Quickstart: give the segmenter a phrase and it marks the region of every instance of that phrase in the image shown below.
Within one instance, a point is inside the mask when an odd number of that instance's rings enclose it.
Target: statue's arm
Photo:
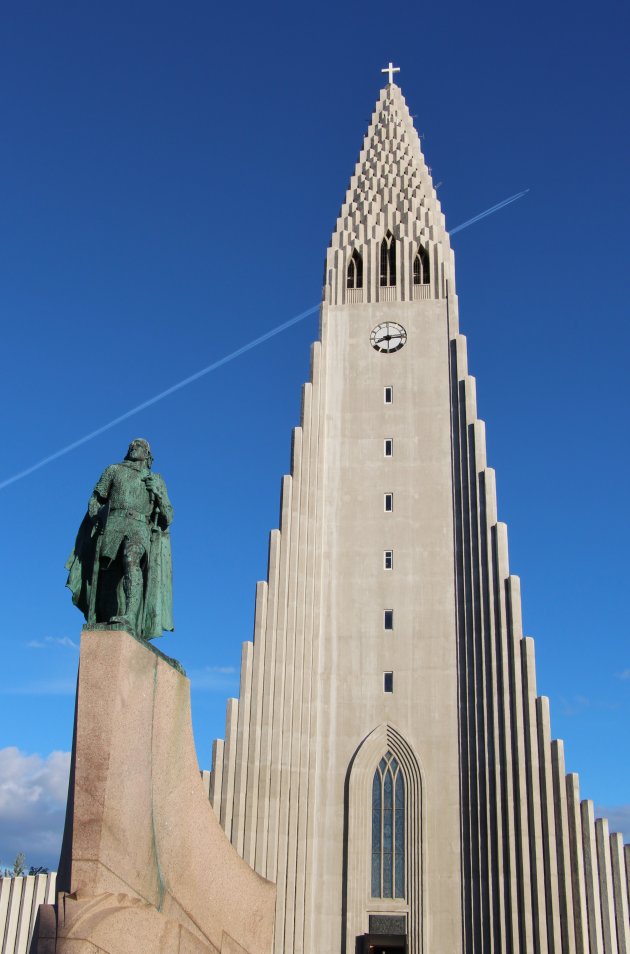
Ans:
[[[88,505],[88,512],[91,517],[95,517],[108,498],[113,480],[114,472],[113,467],[109,466],[103,473],[96,484]]]

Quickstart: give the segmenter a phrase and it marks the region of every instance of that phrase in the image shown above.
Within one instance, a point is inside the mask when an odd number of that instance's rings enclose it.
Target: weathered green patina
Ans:
[[[124,629],[145,640],[152,639],[174,629],[172,614],[172,573],[170,540],[168,528],[173,518],[173,511],[163,479],[150,471],[153,461],[148,441],[136,438],[130,445],[125,460],[107,467],[98,481],[88,504],[88,510],[79,530],[74,549],[65,565],[69,572],[67,586],[71,589],[73,602],[85,615],[87,628],[98,629],[109,628]]]

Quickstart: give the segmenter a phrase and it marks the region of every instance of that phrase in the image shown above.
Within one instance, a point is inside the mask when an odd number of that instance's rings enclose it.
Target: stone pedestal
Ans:
[[[58,879],[58,906],[40,911],[40,928],[31,951],[41,954],[94,954],[101,951],[110,954],[163,954],[217,952],[224,954],[267,954],[271,950],[275,887],[258,875],[237,855],[221,828],[203,789],[192,734],[188,680],[143,643],[124,632],[101,631],[82,634],[68,807]]]

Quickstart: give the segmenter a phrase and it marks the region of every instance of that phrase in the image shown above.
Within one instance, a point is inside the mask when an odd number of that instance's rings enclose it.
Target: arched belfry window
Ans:
[[[371,896],[377,898],[404,898],[405,891],[405,788],[402,770],[397,760],[389,750],[379,763],[374,774],[372,788],[372,853]]]
[[[420,245],[414,258],[413,267],[413,285],[430,284],[430,262],[429,255],[425,247]]]
[[[363,287],[363,264],[362,257],[355,248],[351,255],[347,270],[347,288],[354,289],[359,289]]]
[[[396,243],[391,231],[388,231],[382,241],[380,249],[380,287],[396,285]]]

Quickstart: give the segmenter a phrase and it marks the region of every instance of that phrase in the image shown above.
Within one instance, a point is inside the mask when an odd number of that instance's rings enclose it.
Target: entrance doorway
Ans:
[[[407,935],[402,935],[366,934],[357,939],[358,943],[357,946],[358,954],[406,954],[407,950]]]

